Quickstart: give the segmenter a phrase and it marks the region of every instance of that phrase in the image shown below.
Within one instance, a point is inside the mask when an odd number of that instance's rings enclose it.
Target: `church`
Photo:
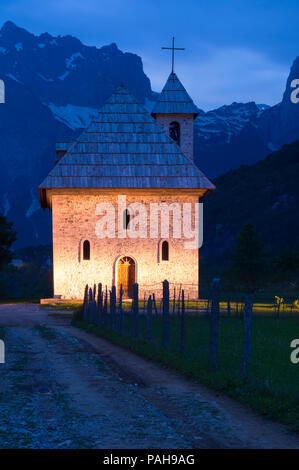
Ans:
[[[74,142],[58,143],[56,147],[57,159],[56,165],[39,187],[41,206],[52,210],[54,297],[58,299],[83,299],[85,284],[93,285],[100,282],[109,289],[115,284],[118,293],[122,284],[125,298],[132,298],[133,283],[138,282],[141,298],[154,292],[159,299],[164,278],[168,280],[171,288],[183,289],[192,298],[199,298],[199,247],[186,248],[186,240],[174,233],[174,207],[192,207],[191,216],[195,219],[200,200],[215,188],[194,163],[193,135],[194,123],[198,110],[176,74],[172,71],[161,93],[150,114],[122,84],[112,95],[90,124]],[[168,213],[158,212],[159,222],[162,226],[168,214],[169,234],[157,232],[155,237],[148,234],[152,206],[172,209]],[[130,208],[140,204],[147,210],[145,220],[138,223],[143,225],[143,235],[137,237],[132,228],[134,217]],[[112,209],[108,223],[117,230],[104,237],[97,228],[104,206]],[[120,199],[124,205],[119,209]]]

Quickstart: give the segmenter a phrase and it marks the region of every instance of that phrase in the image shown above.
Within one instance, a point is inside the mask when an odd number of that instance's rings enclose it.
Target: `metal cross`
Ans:
[[[185,50],[185,48],[178,48],[174,46],[174,43],[175,39],[173,36],[172,43],[172,47],[162,47],[162,49],[171,50],[172,50],[172,74],[174,71],[174,51],[177,50]]]

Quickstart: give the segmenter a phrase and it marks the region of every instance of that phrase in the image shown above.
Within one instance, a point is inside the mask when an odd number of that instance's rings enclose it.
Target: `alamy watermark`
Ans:
[[[100,217],[95,226],[95,233],[98,238],[117,238],[146,239],[144,238],[158,239],[169,238],[171,234],[174,239],[184,239],[184,248],[189,249],[201,248],[203,241],[203,204],[186,202],[182,203],[174,202],[169,204],[165,202],[145,204],[140,202],[134,202],[127,205],[126,195],[118,195],[118,199],[117,210],[112,203],[106,202],[97,204],[95,214]],[[124,222],[128,216],[128,223]]]
[[[5,363],[5,344],[3,340],[0,340],[0,364],[3,363]]]
[[[5,88],[4,81],[0,79],[0,104],[3,103],[5,103]]]
[[[294,89],[291,93],[290,98],[292,103],[295,104],[299,103],[299,79],[293,79],[290,85],[292,89],[293,87]]]
[[[295,339],[291,341],[290,347],[294,349],[293,350],[290,356],[290,359],[293,364],[298,364],[299,362],[299,339]]]

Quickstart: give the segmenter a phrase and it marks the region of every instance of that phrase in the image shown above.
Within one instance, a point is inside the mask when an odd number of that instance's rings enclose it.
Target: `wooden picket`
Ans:
[[[212,369],[216,369],[218,365],[218,352],[219,330],[219,279],[213,279],[211,286],[211,301],[210,324],[210,362]]]

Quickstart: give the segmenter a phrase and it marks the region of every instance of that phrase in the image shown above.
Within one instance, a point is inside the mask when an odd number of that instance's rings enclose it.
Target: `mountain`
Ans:
[[[198,166],[210,177],[215,177],[232,169],[238,168],[242,164],[252,164],[262,159],[271,152],[280,148],[283,144],[292,142],[299,138],[299,105],[291,102],[291,94],[294,90],[291,86],[292,81],[299,78],[299,56],[293,63],[288,77],[284,94],[281,102],[273,107],[269,107],[265,105],[257,105],[253,102],[244,104],[240,103],[234,103],[206,113],[202,112],[195,122],[196,129],[195,134],[195,159]]]
[[[234,240],[244,223],[250,221],[254,223],[272,253],[276,253],[284,247],[293,248],[299,247],[299,220],[297,216],[299,209],[299,187],[298,183],[299,167],[299,139],[293,143],[284,145],[281,149],[269,155],[263,160],[252,165],[243,166],[236,170],[232,170],[214,180],[217,189],[204,199],[204,237],[203,252],[205,256],[217,260],[224,256],[232,248]]]
[[[0,210],[13,222],[18,235],[17,247],[49,243],[51,231],[49,211],[41,211],[37,187],[55,164],[55,141],[73,141],[88,124],[111,94],[122,82],[150,111],[159,94],[152,91],[150,81],[144,72],[141,58],[135,54],[120,51],[114,43],[99,48],[84,45],[76,38],[69,35],[55,37],[47,33],[37,36],[9,21],[0,29],[0,77],[5,83],[6,103],[0,105]],[[292,79],[299,77],[299,58],[293,64],[282,102],[274,107],[249,103],[233,103],[208,112],[200,111],[195,123],[195,160],[199,167],[207,176],[214,177],[245,164],[251,164],[265,157],[269,152],[279,148],[285,143],[299,138],[298,109],[290,100],[290,84]]]
[[[269,153],[269,150],[257,133],[256,131],[257,123],[260,117],[269,106],[265,105],[259,105],[254,102],[242,103],[235,102],[230,105],[226,105],[214,110],[207,112],[201,111],[195,122],[194,138],[195,156],[195,162],[201,169],[205,173],[213,177],[225,172],[231,168],[237,168],[242,164],[252,163],[259,160]]]
[[[115,44],[99,48],[86,46],[72,36],[54,37],[47,33],[36,36],[10,22],[6,22],[0,31],[0,77],[5,82],[5,103],[0,105],[0,161],[1,165],[0,180],[0,211],[13,221],[18,235],[17,247],[32,244],[50,243],[50,212],[40,210],[38,186],[55,164],[55,141],[73,141],[121,82],[125,82],[139,100],[149,105],[154,98],[149,80],[144,73],[141,58],[134,54],[121,52]]]

